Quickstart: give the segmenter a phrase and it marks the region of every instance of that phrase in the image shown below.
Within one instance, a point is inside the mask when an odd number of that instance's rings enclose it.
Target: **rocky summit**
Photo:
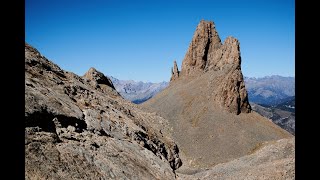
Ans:
[[[251,107],[248,100],[248,95],[241,70],[241,61],[240,44],[238,40],[233,37],[228,37],[222,44],[213,22],[202,20],[197,26],[190,44],[182,63],[181,71],[179,72],[175,62],[169,86],[152,98],[142,104],[142,106],[146,111],[155,112],[168,120],[173,129],[173,137],[175,141],[180,149],[180,154],[183,164],[177,171],[182,174],[193,174],[215,166],[221,163],[225,163],[250,154],[262,143],[268,141],[274,141],[285,138],[291,138],[292,135],[274,124],[269,120],[256,113],[251,111]]]
[[[251,110],[241,70],[240,42],[236,39],[230,36],[222,44],[213,22],[200,21],[182,64],[180,72],[176,61],[171,71],[172,75],[169,86],[152,98],[140,105],[134,104],[127,100],[115,88],[116,79],[112,80],[95,68],[91,68],[82,76],[63,70],[45,57],[31,45],[25,43],[25,179],[32,179],[219,179],[294,179],[294,150],[295,144],[293,136],[270,121]],[[131,87],[123,89],[130,91]]]
[[[180,167],[182,163],[179,157],[179,149],[172,139],[167,120],[154,114],[143,112],[133,104],[123,99],[114,88],[112,81],[92,67],[83,77],[63,70],[40,54],[36,49],[26,43],[25,48],[25,166],[25,179],[175,179],[175,170]]]

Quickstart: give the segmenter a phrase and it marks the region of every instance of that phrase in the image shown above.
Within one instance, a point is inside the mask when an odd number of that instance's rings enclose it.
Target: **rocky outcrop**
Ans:
[[[184,78],[193,79],[204,73],[211,73],[222,74],[223,78],[219,79],[221,83],[215,87],[215,97],[213,100],[220,104],[224,108],[228,110],[229,112],[237,114],[251,112],[251,107],[248,100],[248,96],[241,70],[241,61],[239,41],[232,37],[228,37],[223,44],[222,44],[219,36],[215,28],[215,24],[211,21],[206,21],[202,20],[197,27],[192,40],[183,61],[180,76]],[[178,79],[179,76],[172,76],[171,81]]]
[[[291,137],[292,135],[265,118],[255,112],[251,112],[251,107],[249,103],[243,76],[241,70],[241,63],[240,44],[238,40],[232,37],[228,37],[222,44],[213,22],[201,21],[197,27],[187,52],[182,63],[182,67],[178,77],[171,80],[170,85],[155,96],[142,104],[141,106],[150,112],[155,112],[168,120],[173,129],[173,136],[178,145],[181,150],[180,156],[184,164],[176,171],[185,174],[193,173],[205,168],[209,168],[221,163],[225,163],[249,154],[257,145],[266,141],[271,141]]]
[[[179,154],[179,149],[171,137],[171,130],[167,120],[154,114],[144,112],[128,101],[123,99],[115,90],[111,81],[100,72],[92,68],[82,77],[63,70],[40,54],[36,49],[26,44],[25,49],[25,179],[144,179],[175,179],[175,172],[182,164]]]
[[[170,82],[173,81],[179,77],[180,70],[179,72],[178,67],[176,61],[174,61],[174,65],[171,72],[171,77]]]
[[[251,111],[251,107],[249,103],[248,96],[246,89],[245,90],[245,85],[241,71],[239,68],[237,68],[230,71],[229,71],[218,86],[215,91],[214,97],[214,101],[218,102],[221,105],[226,108],[229,112],[237,114],[244,113],[250,113]]]
[[[95,68],[91,67],[85,74],[82,78],[93,87],[99,89],[100,89],[104,92],[109,94],[111,93],[114,95],[119,95],[119,94],[116,90],[112,82],[108,77],[104,76],[104,74],[96,70]]]

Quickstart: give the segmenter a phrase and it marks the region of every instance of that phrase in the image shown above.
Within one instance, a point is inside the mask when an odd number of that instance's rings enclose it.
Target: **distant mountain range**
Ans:
[[[260,78],[253,78],[245,77],[245,83],[249,96],[249,101],[258,104],[271,105],[275,105],[280,103],[287,98],[294,96],[295,96],[295,78],[293,77],[284,77],[276,75],[272,75],[274,76],[268,76]]]
[[[285,101],[295,95],[295,77],[284,77],[276,75],[259,78],[249,77],[244,78],[247,91],[249,95],[249,101],[252,103],[266,105],[270,106],[279,104]],[[145,83],[140,81],[138,82],[131,80],[120,80],[114,77],[110,76],[110,80],[111,79],[116,89],[124,98],[133,102],[133,103],[140,104],[149,99],[165,88],[170,84],[164,81],[160,83],[155,83],[149,82]]]
[[[165,82],[155,83],[147,82],[145,83],[141,81],[137,82],[132,80],[120,80],[111,76],[108,78],[110,78],[114,85],[116,90],[119,92],[122,97],[126,99],[131,101],[136,104],[139,104],[146,101],[168,86],[169,83],[164,81]]]

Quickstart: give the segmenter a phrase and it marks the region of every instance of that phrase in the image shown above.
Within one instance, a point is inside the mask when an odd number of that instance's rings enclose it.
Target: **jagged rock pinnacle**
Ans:
[[[219,36],[212,21],[207,21],[201,20],[197,27],[192,40],[189,46],[188,50],[182,63],[182,65],[181,74],[186,75],[192,75],[197,72],[200,71],[204,70],[207,64],[208,58],[208,54],[221,46],[221,41]]]
[[[176,61],[174,61],[174,67],[172,69],[172,73],[171,71],[172,76],[171,77],[170,82],[173,81],[179,77],[180,70],[179,72],[178,67]]]
[[[177,74],[178,73],[173,72],[178,70],[174,67],[172,73],[171,82],[181,76],[185,79],[192,79],[204,73],[211,72],[211,73],[218,72],[221,74],[218,86],[215,86],[214,93],[214,101],[215,101],[232,113],[239,114],[242,112],[246,113],[251,112],[251,107],[248,100],[248,95],[245,86],[243,76],[241,71],[241,67],[240,44],[238,40],[232,37],[227,37],[223,44],[222,44],[219,36],[215,28],[215,24],[211,21],[207,21],[201,20],[197,27],[187,52],[182,63],[181,72]]]

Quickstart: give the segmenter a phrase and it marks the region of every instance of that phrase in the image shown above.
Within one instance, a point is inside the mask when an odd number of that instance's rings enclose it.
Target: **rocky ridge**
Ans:
[[[80,77],[73,73],[63,70],[40,54],[37,50],[25,43],[25,165],[25,179],[111,179],[175,179],[175,170],[180,167],[182,163],[179,157],[179,149],[171,137],[172,130],[169,128],[167,120],[152,113],[144,112],[134,105],[120,96],[109,79],[92,67],[84,76]]]

